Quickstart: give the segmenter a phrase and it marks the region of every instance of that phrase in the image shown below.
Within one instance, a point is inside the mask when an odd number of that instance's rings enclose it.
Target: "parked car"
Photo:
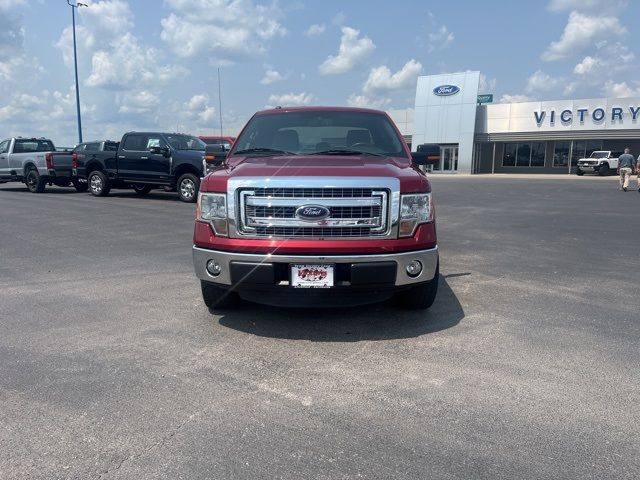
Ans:
[[[618,158],[623,152],[601,151],[595,151],[587,158],[583,158],[578,161],[576,172],[577,176],[581,176],[585,173],[597,173],[602,176],[605,176],[617,170],[618,166]]]
[[[65,187],[73,184],[78,191],[87,190],[73,174],[70,154],[57,152],[52,140],[44,138],[34,138],[14,137],[0,142],[0,180],[4,182],[14,181],[23,182],[32,193],[41,193],[45,191],[46,185],[55,185]]]
[[[438,286],[439,262],[431,184],[417,165],[440,161],[431,148],[411,154],[398,130],[386,113],[369,109],[305,107],[273,109],[256,113],[249,121],[226,157],[215,144],[207,147],[206,156],[219,164],[203,181],[198,201],[194,233],[193,260],[205,304],[211,309],[231,306],[237,298],[271,305],[317,307],[356,305],[383,301],[395,296],[403,307],[427,308],[433,304]]]
[[[189,135],[173,133],[147,132],[129,132],[124,135],[119,143],[111,142],[102,143],[102,150],[86,149],[77,153],[77,164],[75,171],[79,179],[87,181],[90,193],[95,196],[107,196],[112,188],[133,188],[136,193],[143,195],[158,187],[177,188],[180,199],[186,202],[195,202],[203,172],[203,156],[206,145],[199,139]]]
[[[226,150],[230,150],[233,145],[235,141],[235,137],[223,136],[200,136],[199,138],[203,141],[208,145],[223,145]]]

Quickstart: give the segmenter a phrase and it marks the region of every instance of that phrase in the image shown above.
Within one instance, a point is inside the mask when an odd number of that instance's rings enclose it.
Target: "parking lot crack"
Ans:
[[[98,475],[97,479],[102,479],[113,473],[118,471],[126,463],[137,460],[146,454],[156,449],[165,445],[174,438],[177,433],[194,419],[205,411],[207,409],[201,409],[203,410],[196,411],[175,427],[170,430],[167,434],[163,436],[157,441],[145,447],[142,451],[133,454],[120,460],[113,468],[109,468]]]

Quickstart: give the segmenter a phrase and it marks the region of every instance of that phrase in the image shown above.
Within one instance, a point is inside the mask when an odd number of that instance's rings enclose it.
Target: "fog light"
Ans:
[[[422,271],[422,265],[420,261],[416,260],[413,260],[407,264],[406,269],[407,274],[411,277],[415,277],[419,276]]]
[[[222,269],[222,267],[214,260],[209,260],[206,265],[206,268],[209,273],[213,276],[217,276],[221,273]]]

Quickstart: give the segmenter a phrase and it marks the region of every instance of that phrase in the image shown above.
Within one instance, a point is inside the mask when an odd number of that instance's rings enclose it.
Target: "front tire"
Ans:
[[[431,307],[435,300],[438,288],[439,278],[439,264],[436,270],[435,275],[432,280],[398,293],[393,297],[400,308],[411,309],[427,309]]]
[[[576,175],[579,176],[583,176],[584,174],[584,173],[579,167],[576,172]]]
[[[31,168],[27,173],[25,179],[25,183],[27,187],[31,193],[44,193],[46,186],[46,179],[41,176],[35,168]]]
[[[239,298],[236,292],[224,289],[218,286],[201,280],[201,289],[204,302],[207,307],[211,310],[228,308],[237,304]]]
[[[600,167],[598,171],[598,174],[601,176],[608,176],[610,172],[609,164],[607,163],[603,163]]]
[[[195,175],[190,173],[186,173],[181,176],[178,180],[177,185],[177,190],[180,200],[187,203],[195,203],[197,199],[200,183],[199,178]]]
[[[151,191],[153,187],[149,185],[139,184],[133,184],[132,186],[135,192],[140,195],[146,195]]]
[[[94,196],[99,197],[107,196],[110,191],[110,184],[108,179],[102,171],[98,170],[91,172],[88,178],[88,184],[90,193]]]

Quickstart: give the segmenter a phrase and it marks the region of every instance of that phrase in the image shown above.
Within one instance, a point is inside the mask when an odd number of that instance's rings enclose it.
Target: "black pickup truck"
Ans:
[[[80,180],[88,183],[90,193],[95,196],[107,196],[111,188],[133,188],[138,194],[145,195],[153,188],[164,187],[177,190],[180,199],[185,202],[195,202],[199,191],[200,179],[203,175],[203,156],[206,144],[197,138],[186,134],[150,132],[130,132],[125,134],[120,142],[89,142],[82,151],[74,151],[74,172]]]

